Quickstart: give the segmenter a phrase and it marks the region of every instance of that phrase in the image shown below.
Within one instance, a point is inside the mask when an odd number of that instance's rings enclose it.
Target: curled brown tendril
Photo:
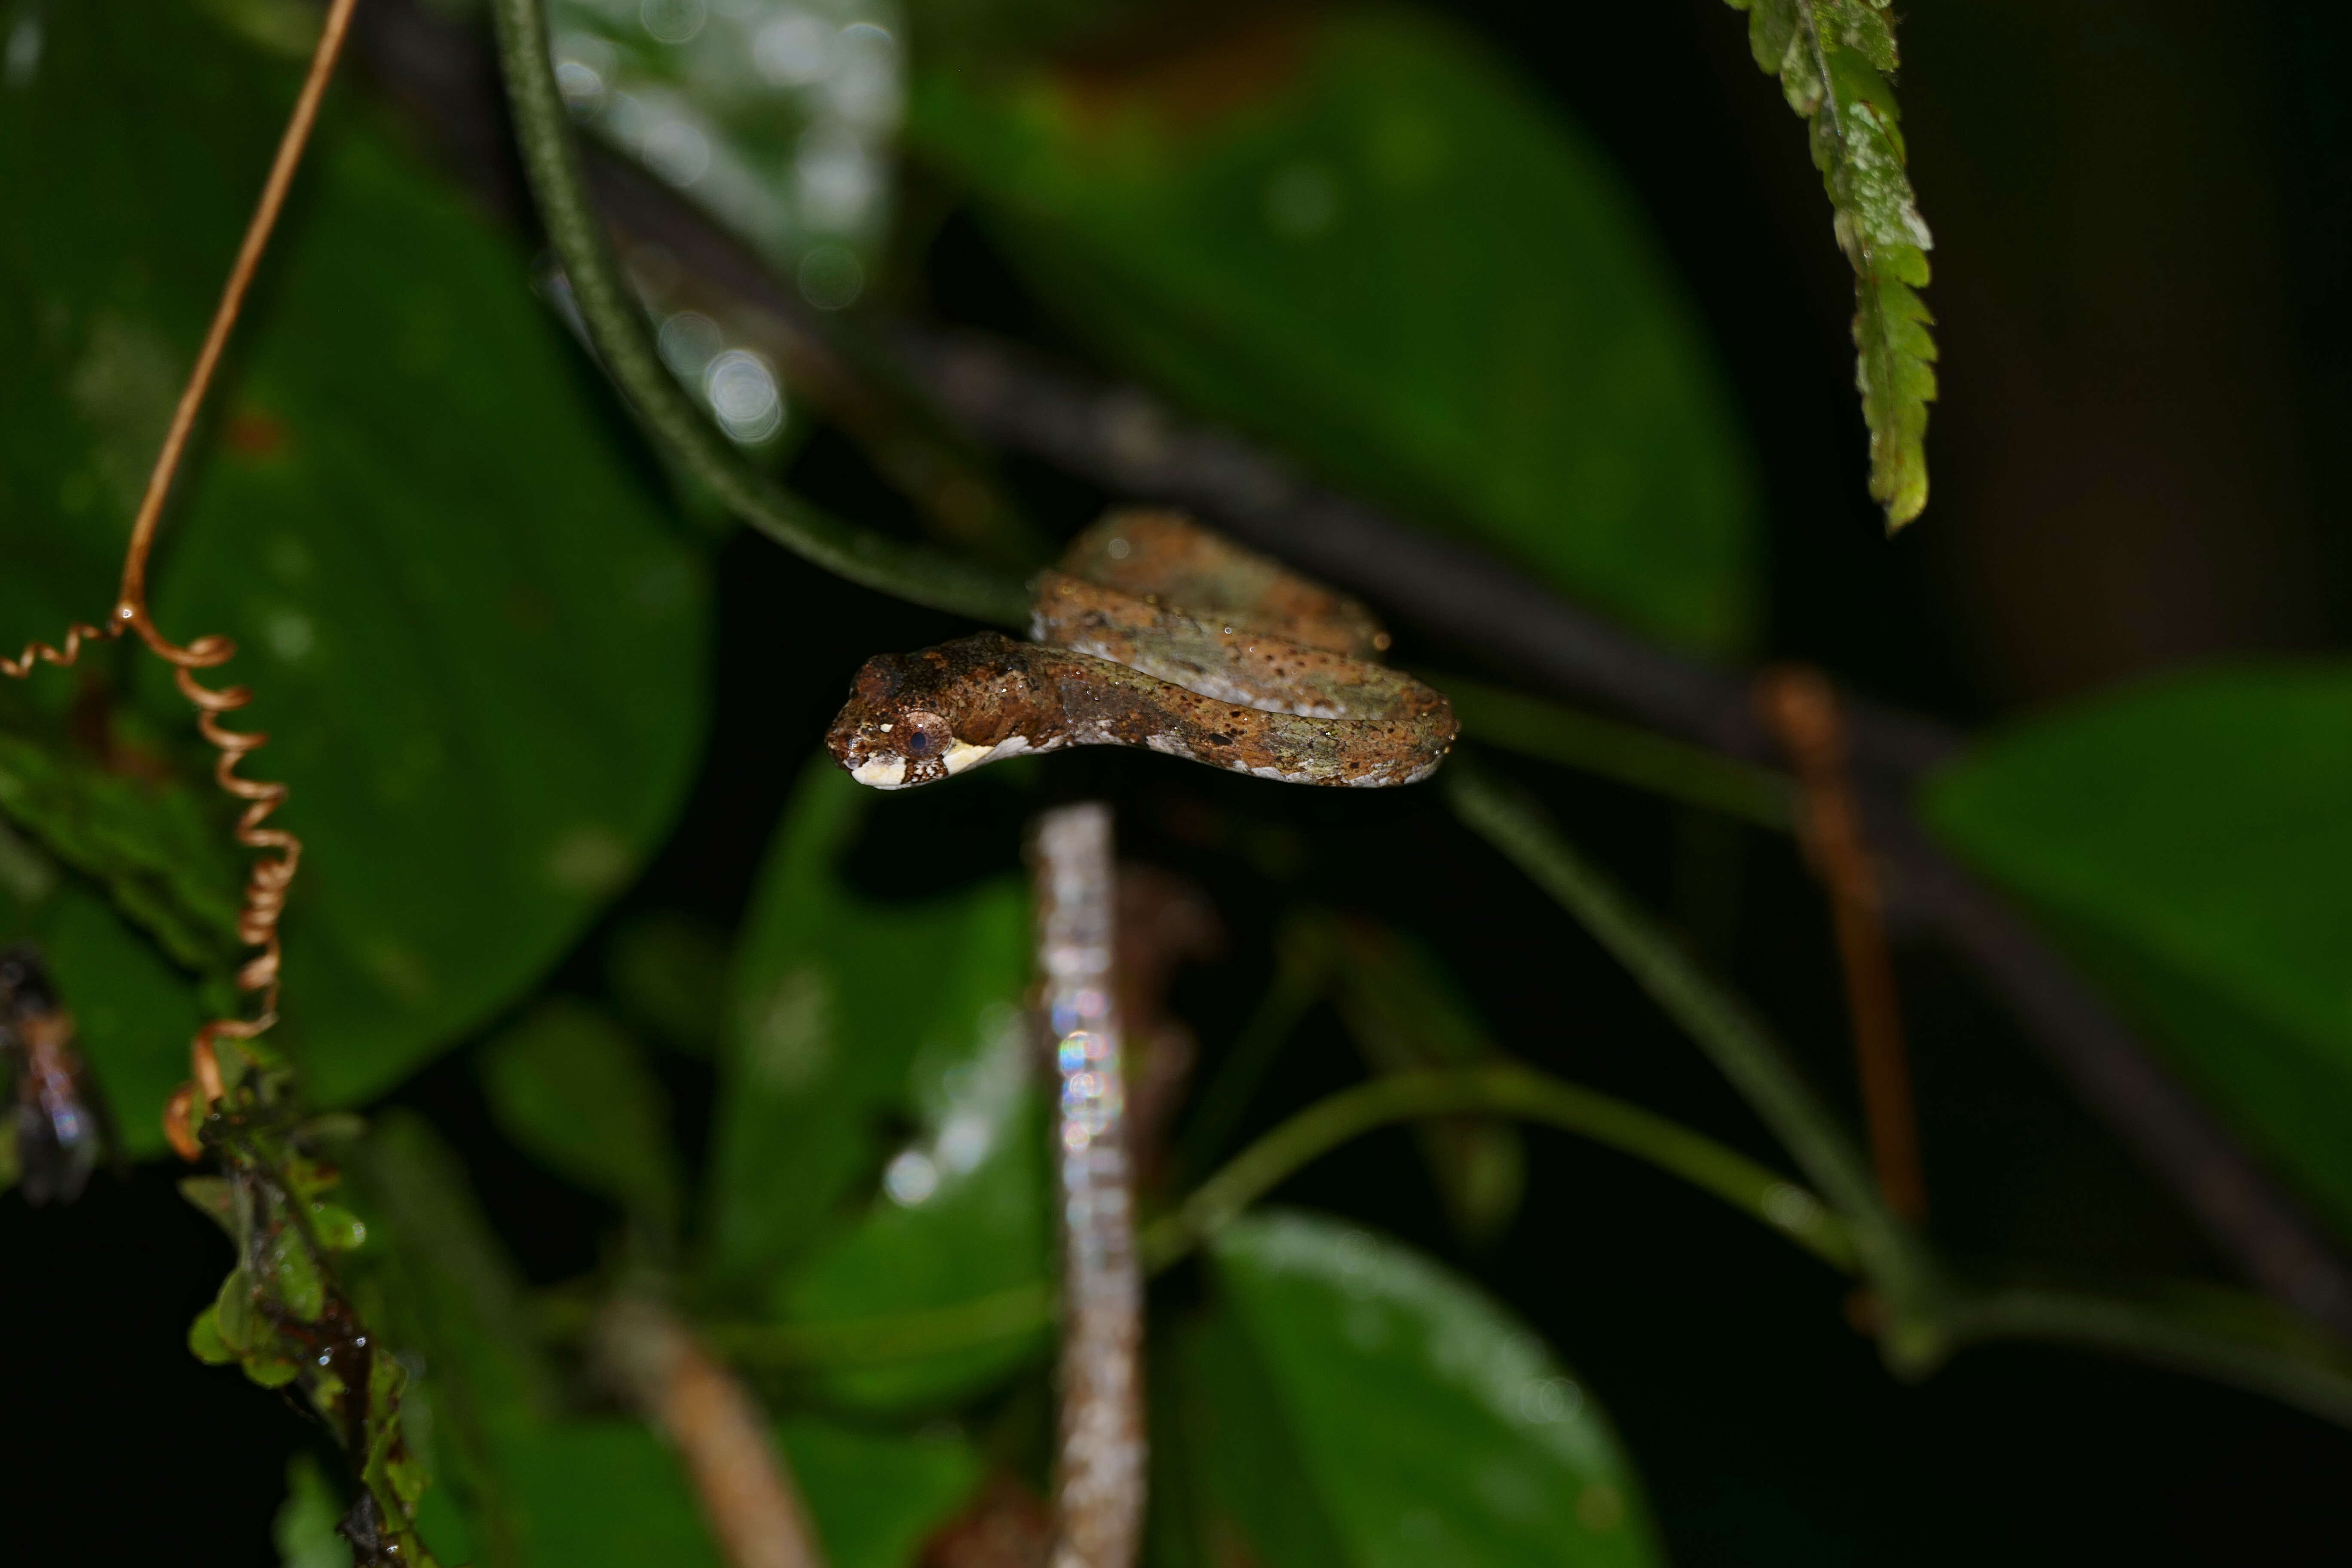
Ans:
[[[302,850],[296,836],[263,825],[288,795],[285,784],[246,779],[236,771],[245,756],[267,743],[267,734],[229,730],[219,720],[253,700],[247,687],[208,688],[193,672],[216,668],[234,658],[237,645],[225,636],[204,636],[184,646],[174,644],[153,624],[147,603],[147,569],[163,508],[197,419],[308,143],[349,27],[356,0],[332,0],[272,166],[150,477],[126,549],[118,600],[106,627],[74,624],[60,648],[34,641],[16,661],[0,659],[0,674],[25,679],[39,663],[70,668],[87,643],[134,633],[152,653],[175,668],[175,685],[195,710],[200,735],[219,753],[213,774],[221,790],[246,804],[235,834],[239,845],[264,853],[252,866],[238,921],[239,941],[258,951],[237,972],[239,990],[261,996],[259,1016],[250,1019],[223,1018],[205,1024],[191,1045],[193,1085],[184,1087],[165,1108],[165,1131],[175,1151],[192,1161],[202,1153],[192,1126],[197,1092],[207,1108],[224,1092],[213,1042],[224,1038],[249,1039],[266,1032],[277,1020],[281,952],[278,927]]]

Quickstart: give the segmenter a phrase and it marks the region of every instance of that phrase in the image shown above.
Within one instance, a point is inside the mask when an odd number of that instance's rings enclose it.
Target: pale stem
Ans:
[[[1037,823],[1033,853],[1038,925],[1039,1010],[1042,1031],[1053,1043],[1058,1092],[1055,1148],[1064,1300],[1058,1377],[1059,1419],[1053,1568],[1131,1568],[1138,1553],[1143,1516],[1145,1442],[1141,1387],[1142,1277],[1137,1247],[1120,1035],[1113,973],[1116,882],[1109,807],[1091,802],[1050,810]]]

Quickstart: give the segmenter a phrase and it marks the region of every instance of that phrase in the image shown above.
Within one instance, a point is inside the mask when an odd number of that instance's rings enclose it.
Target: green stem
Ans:
[[[1854,1247],[1844,1225],[1811,1194],[1769,1170],[1703,1135],[1628,1103],[1517,1066],[1398,1073],[1335,1094],[1301,1111],[1267,1133],[1193,1192],[1178,1210],[1150,1226],[1142,1238],[1144,1256],[1155,1271],[1172,1263],[1306,1164],[1354,1138],[1383,1125],[1426,1118],[1475,1114],[1500,1115],[1567,1131],[1651,1163],[1742,1209],[1843,1271],[1855,1268]]]
[[[1411,1120],[1469,1114],[1504,1115],[1578,1133],[1675,1174],[1749,1213],[1841,1270],[1853,1271],[1855,1253],[1843,1224],[1810,1194],[1768,1169],[1706,1137],[1626,1103],[1517,1066],[1397,1074],[1330,1096],[1284,1121],[1201,1185],[1179,1209],[1147,1226],[1139,1242],[1149,1269],[1157,1274],[1179,1262],[1244,1210],[1304,1166],[1366,1131]],[[703,1325],[700,1331],[714,1348],[732,1361],[763,1369],[846,1366],[896,1362],[963,1350],[1033,1333],[1055,1321],[1054,1289],[1041,1280],[940,1308],[829,1323]],[[564,1323],[582,1316],[566,1307]]]
[[[561,261],[591,342],[652,439],[742,519],[804,558],[854,583],[922,605],[1009,626],[1026,627],[1027,594],[1018,580],[933,550],[870,532],[808,505],[785,492],[751,465],[705,418],[663,365],[637,300],[623,277],[586,190],[577,150],[553,72],[543,0],[498,0],[496,7],[504,76],[522,156],[547,235]]]
[[[1286,927],[1276,945],[1276,972],[1265,995],[1234,1043],[1220,1069],[1202,1095],[1179,1142],[1177,1167],[1187,1178],[1203,1171],[1240,1124],[1250,1101],[1284,1046],[1320,994],[1326,972],[1319,952],[1294,939],[1296,931]]]
[[[1586,772],[1627,785],[1743,819],[1777,831],[1790,831],[1793,824],[1792,791],[1789,780],[1774,772],[1538,698],[1465,678],[1423,672],[1422,678],[1447,696],[1466,736],[1508,751]]]
[[[1042,1280],[939,1308],[827,1323],[769,1324],[703,1324],[697,1330],[714,1351],[731,1362],[758,1369],[835,1368],[891,1363],[961,1351],[1033,1334],[1051,1325],[1056,1316],[1054,1287]]]
[[[2275,1399],[2339,1426],[2352,1428],[2352,1357],[2344,1345],[2294,1314],[2259,1297],[2210,1288],[2178,1288],[2161,1294],[2115,1294],[2072,1289],[2016,1285],[1958,1293],[1946,1304],[1943,1321],[1951,1347],[1998,1340],[2061,1343],[2119,1354]]]
[[[1917,1240],[1885,1208],[1866,1164],[1846,1132],[1745,1005],[1685,954],[1665,930],[1571,847],[1534,803],[1462,758],[1446,771],[1448,793],[1457,815],[1558,900],[1705,1051],[1789,1152],[1808,1178],[1851,1226],[1861,1262],[1890,1310],[1890,1329],[1883,1343],[1891,1360],[1901,1367],[1936,1358],[1935,1288],[1931,1260]]]

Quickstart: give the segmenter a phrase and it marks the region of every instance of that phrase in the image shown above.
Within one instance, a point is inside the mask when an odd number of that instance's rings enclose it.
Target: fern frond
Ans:
[[[1907,176],[1906,149],[1886,74],[1898,64],[1887,0],[1727,0],[1734,8],[1750,12],[1750,43],[1759,68],[1778,79],[1792,109],[1810,122],[1812,156],[1831,199],[1837,241],[1855,272],[1857,306],[1852,330],[1857,351],[1857,383],[1871,438],[1871,495],[1884,506],[1891,532],[1921,511],[1928,492],[1924,445],[1928,404],[1936,395],[1931,317],[1915,290],[1928,282],[1930,237]]]

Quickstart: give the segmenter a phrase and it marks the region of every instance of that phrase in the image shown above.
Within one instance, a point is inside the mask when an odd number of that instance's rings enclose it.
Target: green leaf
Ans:
[[[395,1111],[383,1117],[352,1162],[355,1202],[362,1203],[371,1233],[386,1243],[360,1251],[348,1267],[354,1279],[367,1280],[388,1299],[387,1331],[395,1343],[414,1344],[427,1356],[424,1389],[436,1396],[441,1376],[463,1380],[466,1410],[437,1401],[450,1419],[479,1427],[494,1418],[552,1409],[557,1384],[533,1328],[522,1277],[487,1220],[456,1157],[429,1125],[410,1112]]]
[[[723,1025],[728,955],[721,934],[690,917],[669,911],[656,911],[631,919],[615,932],[607,950],[606,981],[627,1022],[670,1047],[698,1058],[711,1056]]]
[[[2336,663],[2215,669],[2165,680],[2014,728],[1988,741],[1934,780],[1926,801],[1930,822],[1964,858],[2022,898],[2091,967],[2203,1089],[2347,1226],[2352,1228],[2352,667]]]
[[[336,1531],[345,1507],[316,1458],[306,1452],[298,1454],[289,1462],[288,1494],[274,1520],[273,1535],[282,1568],[352,1568],[352,1549]]]
[[[958,1436],[943,1435],[901,1436],[870,1432],[796,1416],[779,1425],[778,1436],[823,1542],[828,1568],[909,1568],[925,1541],[960,1509],[982,1479],[982,1466],[971,1443]]]
[[[1643,630],[1704,651],[1738,648],[1754,630],[1759,602],[1756,481],[1723,376],[1643,216],[1600,154],[1503,63],[1433,15],[1388,7],[1318,10],[1221,29],[1146,68],[1075,68],[1020,76],[919,74],[908,130],[912,146],[969,185],[1009,255],[1041,298],[1130,367],[1199,409],[1279,441],[1335,478],[1501,554]]]
[[[98,879],[122,910],[158,941],[175,963],[195,970],[229,968],[239,952],[236,933],[242,873],[227,833],[234,815],[184,783],[143,781],[108,770],[65,751],[0,732],[0,809],[32,831],[61,860]]]
[[[875,797],[823,757],[805,770],[761,876],[736,961],[710,1168],[708,1268],[724,1289],[760,1302],[787,1264],[850,1227],[890,1155],[886,1123],[914,1121],[920,1105],[943,1106],[957,1098],[950,1083],[997,1046],[1027,984],[1029,929],[1025,892],[1015,879],[992,881],[944,899],[883,905],[856,896],[842,886],[834,868]]]
[[[325,1307],[326,1280],[307,1239],[288,1223],[272,1237],[268,1250],[270,1268],[269,1285],[276,1300],[300,1322],[316,1322]]]
[[[1369,919],[1308,915],[1296,939],[1321,944],[1328,954],[1336,1003],[1368,1066],[1383,1074],[1501,1064],[1511,1059],[1488,1035],[1430,950]],[[1413,1131],[1435,1177],[1450,1218],[1463,1237],[1475,1246],[1493,1241],[1517,1214],[1524,1189],[1526,1152],[1517,1128],[1504,1120],[1464,1118],[1418,1123]]]
[[[976,1303],[1050,1278],[1055,1253],[1045,1096],[1035,1088],[1036,1055],[1025,1019],[1005,1018],[986,1052],[940,1070],[937,1098],[920,1108],[919,1131],[886,1166],[882,1193],[859,1226],[817,1251],[785,1279],[773,1299],[777,1319],[800,1329],[860,1323]],[[948,1405],[995,1384],[1041,1354],[1048,1340],[1042,1325],[1035,1332],[1008,1335],[976,1347],[927,1356],[905,1355],[877,1366],[827,1370],[813,1377],[814,1387],[830,1403],[862,1409],[897,1411]]]
[[[593,1421],[543,1422],[503,1429],[497,1449],[502,1481],[515,1512],[518,1568],[719,1568],[719,1557],[709,1540],[697,1503],[674,1455],[648,1428],[635,1422],[611,1418]]]
[[[1810,121],[1811,153],[1832,202],[1836,238],[1856,276],[1857,383],[1871,438],[1871,495],[1884,506],[1891,532],[1916,518],[1927,501],[1927,475],[1924,449],[1928,405],[1937,395],[1932,319],[1915,291],[1930,280],[1927,252],[1933,244],[1906,174],[1907,155],[1887,74],[1898,64],[1887,0],[1727,0],[1736,9],[1750,11],[1751,47],[1759,68],[1777,77],[1792,109]]]
[[[507,1135],[557,1173],[622,1205],[666,1241],[677,1234],[682,1181],[669,1128],[667,1096],[646,1065],[636,1043],[603,1014],[583,1003],[562,998],[546,1004],[485,1048],[479,1070],[493,1114]]]
[[[207,1306],[192,1323],[187,1338],[188,1347],[196,1359],[207,1364],[221,1365],[232,1363],[239,1359],[239,1352],[228,1343],[221,1331],[217,1304]]]
[[[373,1239],[343,1265],[347,1280],[362,1294],[363,1309],[391,1346],[421,1358],[423,1371],[402,1392],[404,1425],[436,1484],[424,1494],[418,1526],[444,1562],[515,1563],[523,1525],[500,1446],[504,1434],[533,1431],[556,1407],[557,1379],[536,1333],[520,1271],[486,1220],[462,1169],[438,1136],[414,1113],[396,1111],[383,1116],[350,1161],[353,1194]]]
[[[1218,1307],[1186,1348],[1193,1383],[1184,1426],[1188,1462],[1198,1470],[1213,1530],[1256,1560],[1294,1568],[1398,1568],[1440,1562],[1465,1568],[1654,1564],[1661,1561],[1634,1472],[1589,1393],[1562,1369],[1532,1332],[1462,1280],[1419,1254],[1332,1220],[1292,1212],[1245,1218],[1223,1232],[1213,1250]]]
[[[158,555],[155,614],[172,634],[228,633],[245,650],[217,679],[252,685],[257,698],[238,723],[276,736],[245,770],[292,786],[283,822],[309,844],[287,922],[286,1037],[320,1103],[349,1102],[380,1091],[527,987],[632,872],[680,801],[699,742],[707,595],[700,558],[667,528],[652,480],[612,440],[609,409],[555,322],[530,300],[522,252],[356,117],[331,117],[312,152]],[[129,511],[295,89],[292,70],[230,41],[185,5],[95,0],[47,15],[37,68],[0,100],[0,173],[14,215],[0,257],[0,634],[49,637],[105,609]],[[185,735],[192,715],[154,660],[139,660],[138,699],[152,726]],[[152,1121],[152,1108],[125,1105],[126,1124]]]

